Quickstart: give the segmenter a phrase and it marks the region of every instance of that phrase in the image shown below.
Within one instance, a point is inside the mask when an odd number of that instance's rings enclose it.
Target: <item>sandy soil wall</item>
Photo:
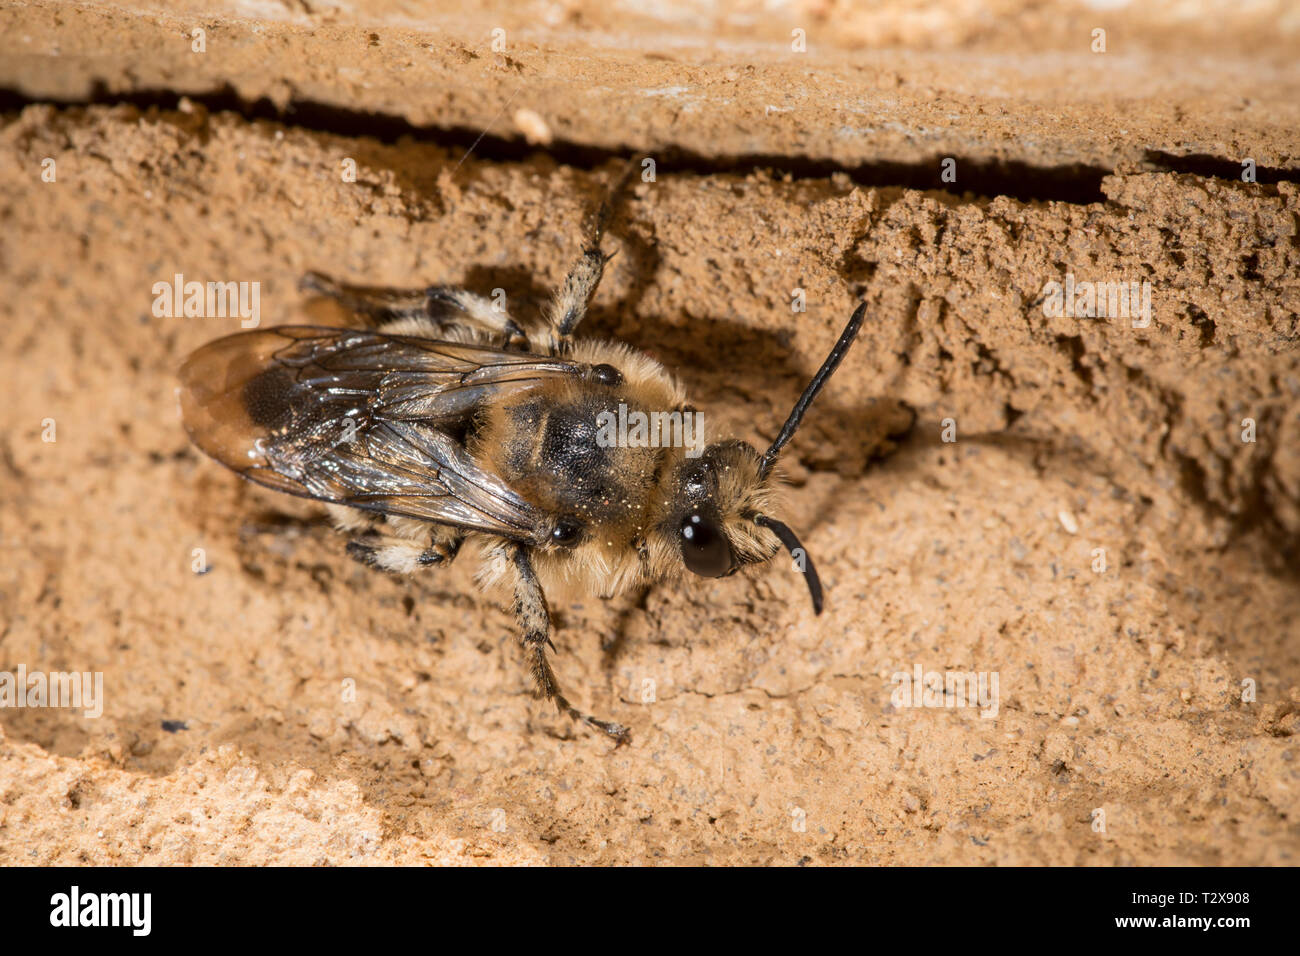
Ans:
[[[1094,8],[1007,2],[889,6],[662,3],[653,17],[624,4],[573,2],[516,5],[203,3],[0,4],[0,670],[103,672],[103,716],[62,708],[0,708],[0,863],[1295,863],[1300,852],[1300,241],[1300,79],[1293,63],[1300,23],[1290,4]],[[605,243],[614,252],[588,331],[641,347],[675,369],[720,431],[767,442],[858,300],[869,303],[868,326],[787,455],[789,516],[821,568],[829,599],[819,619],[784,561],[730,579],[659,587],[642,600],[558,604],[557,670],[577,703],[633,727],[632,743],[619,749],[531,698],[510,615],[476,593],[469,562],[406,580],[356,565],[313,506],[244,484],[191,448],[176,418],[176,368],[193,347],[240,328],[239,318],[157,318],[151,308],[158,280],[258,281],[262,325],[301,322],[310,313],[294,282],[309,268],[368,283],[503,288],[516,311],[539,308],[576,254],[581,218],[631,156],[653,158],[656,176],[631,190]],[[893,675],[916,668],[999,675],[997,715],[970,707],[897,707]],[[1150,316],[1054,314],[1044,288],[1072,281],[1136,283],[1150,291]]]

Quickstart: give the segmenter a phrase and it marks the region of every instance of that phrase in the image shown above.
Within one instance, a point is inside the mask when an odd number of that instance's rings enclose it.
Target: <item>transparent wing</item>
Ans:
[[[491,398],[534,387],[551,377],[584,375],[588,367],[564,359],[360,330],[292,326],[234,334],[201,347],[181,366],[181,410],[186,429],[199,449],[256,483],[288,493],[380,512],[435,521],[521,540],[534,540],[547,532],[545,516],[474,459],[459,438],[478,407]]]

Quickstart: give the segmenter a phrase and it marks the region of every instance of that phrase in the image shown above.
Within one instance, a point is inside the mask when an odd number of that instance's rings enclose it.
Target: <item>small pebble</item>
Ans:
[[[538,113],[530,109],[522,108],[515,112],[513,117],[515,124],[528,142],[534,145],[547,145],[551,143],[553,137],[550,128]]]

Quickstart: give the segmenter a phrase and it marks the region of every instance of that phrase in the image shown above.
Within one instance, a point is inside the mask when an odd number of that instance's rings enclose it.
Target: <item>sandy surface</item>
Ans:
[[[1300,21],[1282,2],[1188,18],[1177,3],[1110,10],[1003,2],[853,9],[844,4],[661,4],[653,18],[619,3],[490,4],[451,15],[412,4],[2,4],[0,8],[0,371],[0,671],[102,671],[103,716],[61,708],[0,708],[0,863],[1297,863],[1300,780],[1300,84],[1293,61]],[[720,430],[768,441],[858,299],[870,303],[869,325],[788,454],[790,512],[829,589],[826,614],[813,618],[801,581],[780,561],[731,579],[656,588],[645,600],[561,605],[556,668],[577,703],[634,729],[620,749],[531,698],[510,615],[475,593],[468,561],[412,581],[356,565],[312,505],[253,488],[192,450],[176,419],[176,368],[193,347],[239,328],[238,318],[155,318],[152,285],[172,278],[260,282],[263,326],[305,319],[296,277],[310,268],[369,283],[503,288],[521,312],[542,302],[576,251],[578,222],[626,155],[655,157],[658,176],[628,197],[605,245],[613,260],[588,330],[642,347],[676,369]],[[1153,320],[1045,315],[1043,286],[1065,278],[1150,282]],[[914,669],[998,673],[998,711],[894,706],[892,675]],[[552,141],[531,147],[512,117],[522,107],[538,113]],[[1106,54],[1088,52],[1093,27],[1109,28]],[[956,158],[957,183],[940,181],[941,158]],[[1259,182],[1240,181],[1242,158],[1255,159]],[[193,26],[206,29],[206,53],[191,52]]]

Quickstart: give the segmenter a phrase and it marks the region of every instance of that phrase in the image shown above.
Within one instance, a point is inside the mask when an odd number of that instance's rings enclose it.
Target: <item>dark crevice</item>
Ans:
[[[1072,369],[1090,392],[1094,385],[1093,371],[1083,362],[1087,352],[1082,336],[1078,335],[1069,336],[1061,335],[1056,335],[1055,339],[1056,345],[1070,360]]]
[[[1161,151],[1146,150],[1144,154],[1145,162],[1168,171],[1242,183],[1243,166],[1241,161],[1225,159],[1204,154],[1177,155]],[[1255,169],[1255,180],[1257,184],[1274,185],[1280,182],[1300,182],[1300,169],[1285,169],[1257,165]]]
[[[1256,251],[1247,256],[1243,262],[1243,277],[1246,281],[1253,282],[1261,282],[1262,278],[1258,270],[1259,264],[1259,253]]]
[[[464,127],[420,126],[398,115],[351,109],[311,100],[296,100],[282,108],[265,97],[249,102],[228,85],[203,93],[184,93],[159,88],[117,93],[98,83],[86,98],[33,98],[14,88],[0,88],[0,112],[14,113],[30,105],[43,104],[62,108],[129,105],[141,110],[177,111],[182,96],[212,113],[231,112],[250,120],[265,120],[329,135],[369,138],[392,145],[403,139],[473,152],[477,158],[495,162],[519,162],[541,153],[561,164],[582,169],[596,169],[614,160],[629,158],[633,153],[558,139],[542,149],[520,139]],[[849,165],[825,159],[774,154],[714,156],[679,147],[666,147],[650,153],[662,170],[703,175],[742,174],[759,167],[797,180],[825,179],[839,173],[863,187],[894,187],[988,198],[1006,196],[1023,202],[1052,201],[1081,205],[1106,202],[1100,186],[1109,169],[1081,164],[1037,166],[1022,162],[955,158],[957,183],[945,183],[940,180],[942,154],[919,162],[877,162]]]
[[[1208,348],[1215,344],[1217,325],[1205,312],[1196,305],[1188,303],[1189,322],[1200,332],[1199,344],[1201,348]]]

